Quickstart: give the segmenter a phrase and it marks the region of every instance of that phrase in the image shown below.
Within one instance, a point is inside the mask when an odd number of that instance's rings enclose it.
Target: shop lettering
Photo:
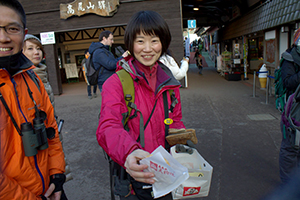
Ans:
[[[82,2],[79,2],[78,5],[78,10],[81,11],[85,11],[85,10],[82,5]]]
[[[89,4],[87,7],[87,9],[94,9],[95,7],[90,1]]]
[[[102,16],[111,16],[118,11],[117,10],[117,9],[119,5],[119,0],[79,0],[81,1],[75,0],[74,2],[67,4],[60,4],[60,18],[62,19],[66,19],[72,16],[80,16],[89,13],[93,13]]]
[[[105,1],[98,1],[98,8],[101,9],[105,9]],[[108,3],[108,8],[109,6],[109,1]]]
[[[68,5],[67,9],[68,7],[68,9],[67,13],[70,14],[74,14],[74,9],[72,9],[72,5]]]
[[[150,162],[150,168],[151,168],[156,171],[162,174],[170,175],[171,176],[175,177],[175,176],[174,172],[172,172],[168,171],[168,169],[158,164],[151,161]]]

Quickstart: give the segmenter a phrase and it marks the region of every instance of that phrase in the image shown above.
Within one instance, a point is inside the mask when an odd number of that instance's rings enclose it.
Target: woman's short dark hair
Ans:
[[[103,39],[103,37],[108,38],[111,33],[113,35],[111,31],[106,30],[106,31],[101,32],[99,38],[100,43]]]
[[[140,34],[141,32],[146,35],[154,35],[160,38],[160,40],[162,44],[162,55],[166,52],[169,47],[171,40],[171,34],[168,26],[164,19],[157,12],[151,11],[139,11],[132,16],[127,25],[125,32],[124,39],[126,48],[133,54],[132,52],[133,52],[134,41],[136,38],[137,34]]]
[[[0,2],[0,6],[5,6],[10,8],[17,12],[17,13],[20,17],[22,23],[25,29],[26,27],[26,15],[24,10],[20,2],[16,0],[1,0]]]

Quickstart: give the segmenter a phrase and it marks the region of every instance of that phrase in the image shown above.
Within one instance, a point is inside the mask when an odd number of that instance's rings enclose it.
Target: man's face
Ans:
[[[114,42],[113,36],[111,33],[108,38],[103,37],[102,43],[105,45],[112,46],[112,45]]]
[[[1,25],[0,32],[0,57],[3,57],[16,54],[16,53],[20,52],[23,46],[23,41],[24,37],[27,32],[27,28],[25,31],[23,25],[19,16],[14,10],[5,6],[0,6],[0,27]],[[17,28],[21,28],[22,30],[20,33],[16,34],[7,33],[3,27],[8,27],[6,26],[11,25],[10,28],[13,33],[16,27]]]

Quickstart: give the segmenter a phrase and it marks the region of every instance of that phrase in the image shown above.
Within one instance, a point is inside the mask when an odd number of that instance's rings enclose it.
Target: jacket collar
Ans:
[[[299,66],[300,66],[300,56],[298,52],[297,53],[297,48],[295,47],[290,51],[292,52],[290,52],[293,58],[295,63]]]
[[[21,52],[11,56],[1,58],[1,63],[0,68],[5,69],[9,72],[12,76],[30,68],[34,64]]]
[[[158,61],[157,74],[157,84],[156,93],[158,93],[163,87],[167,86],[169,87],[170,86],[174,87],[174,86],[178,87],[181,85],[180,82],[175,79],[172,73],[169,69],[168,67],[167,67],[163,64],[159,62]],[[135,58],[131,56],[127,56],[127,57],[120,60],[117,64],[117,71],[123,69],[130,73],[134,80],[145,79],[137,72],[137,68],[132,64],[132,62],[134,59]]]

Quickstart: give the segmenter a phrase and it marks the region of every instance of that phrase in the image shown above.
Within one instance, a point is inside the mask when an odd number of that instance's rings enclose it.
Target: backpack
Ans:
[[[288,96],[287,95],[287,89],[284,87],[282,77],[281,71],[282,69],[282,64],[284,60],[286,60],[294,63],[294,66],[296,70],[296,74],[299,70],[299,68],[297,64],[298,63],[297,59],[295,60],[293,56],[294,52],[294,48],[290,53],[286,52],[282,53],[282,58],[281,58],[279,67],[275,70],[274,75],[275,73],[275,82],[274,80],[275,86],[275,96],[276,100],[275,101],[276,109],[278,109],[281,113],[284,111]]]
[[[281,58],[279,68],[275,70],[274,75],[275,73],[275,95],[276,99],[275,101],[276,109],[277,109],[282,113],[284,109],[284,107],[286,103],[286,89],[283,85],[283,83],[281,73],[282,65],[284,58]]]
[[[98,81],[98,78],[99,72],[102,67],[102,66],[97,70],[94,68],[92,60],[93,52],[86,60],[86,76],[87,80],[90,85],[97,85]]]
[[[300,84],[299,84],[295,92],[289,96],[288,100],[287,101],[282,114],[283,128],[284,137],[288,137],[292,147],[296,148],[294,149],[299,149],[300,143]]]

